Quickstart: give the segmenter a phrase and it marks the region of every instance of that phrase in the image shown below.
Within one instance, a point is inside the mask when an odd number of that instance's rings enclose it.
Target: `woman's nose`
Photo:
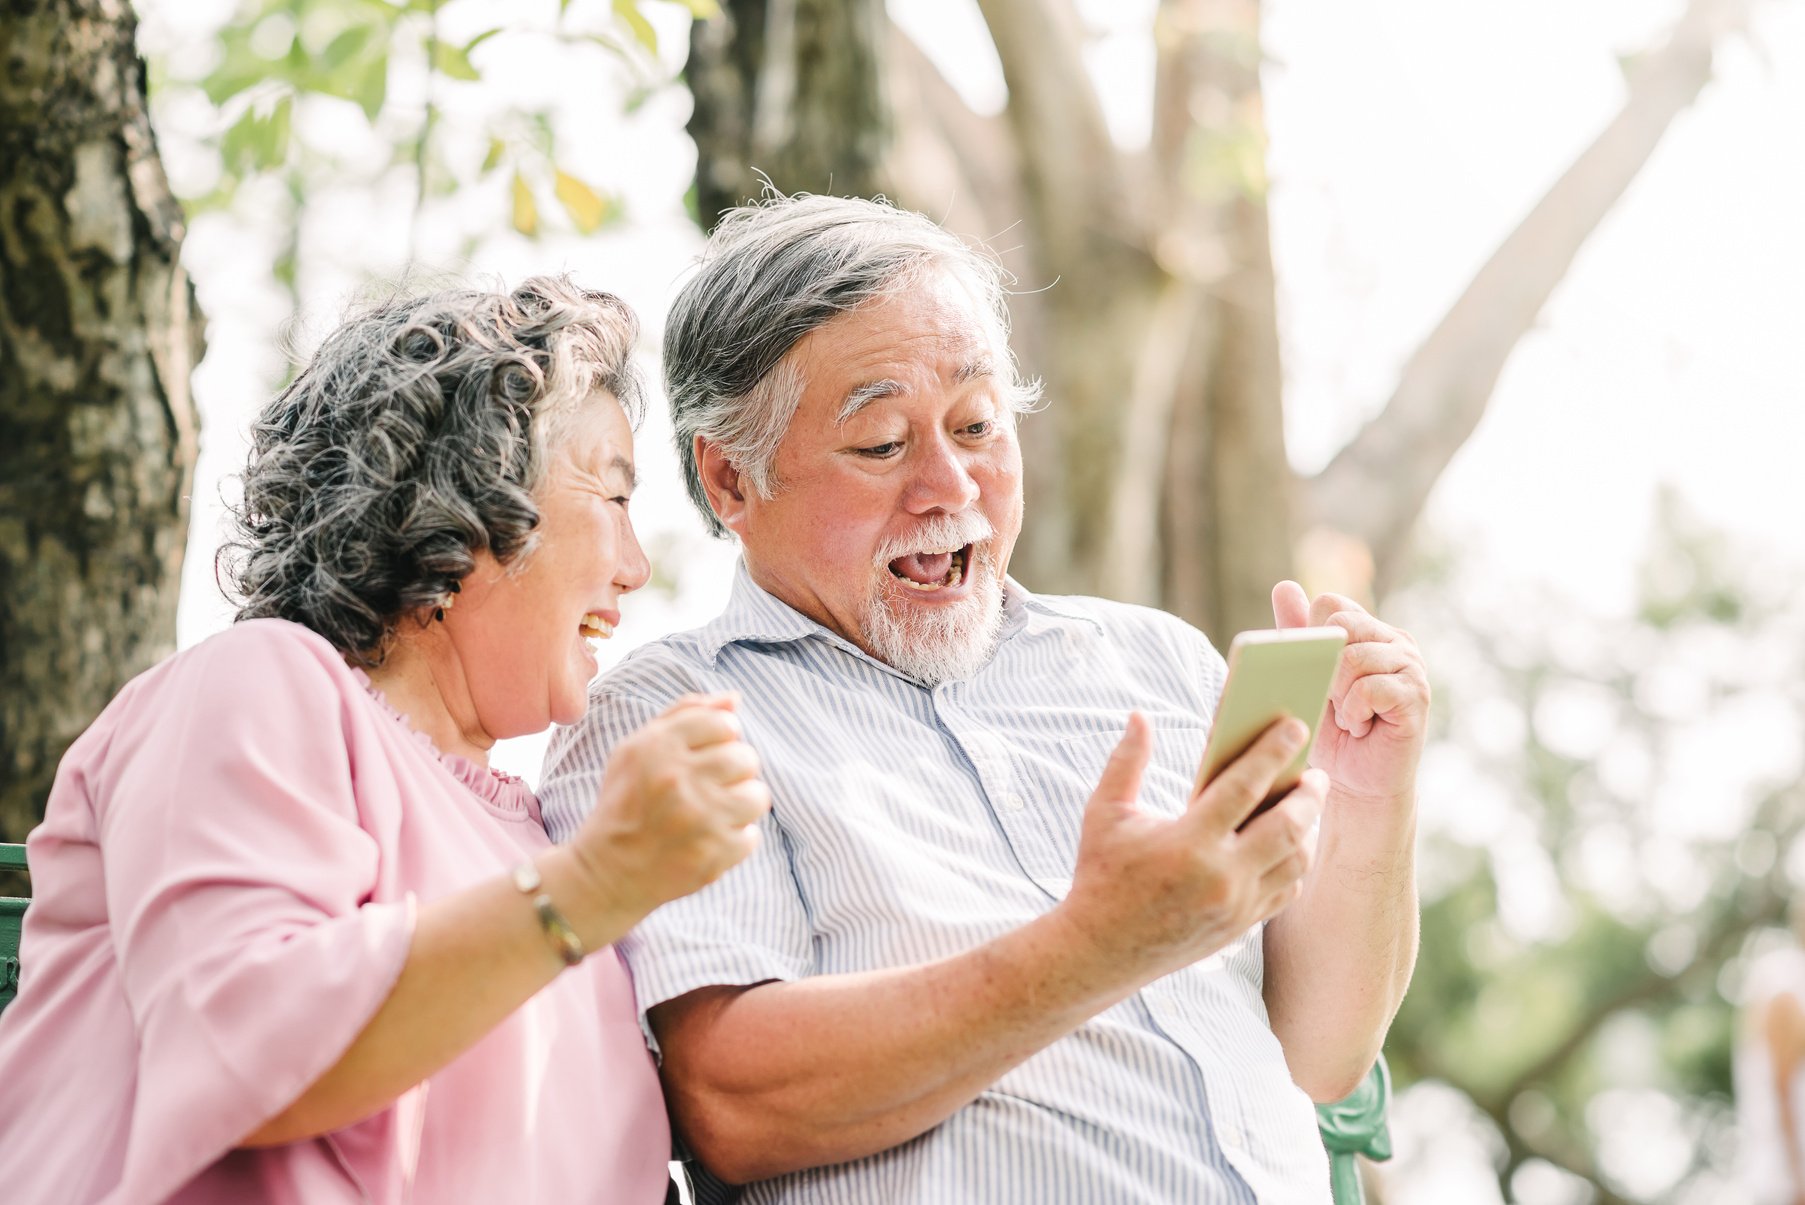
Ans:
[[[623,521],[621,556],[616,569],[615,580],[624,593],[639,589],[651,579],[651,568],[649,560],[638,539],[630,519]]]

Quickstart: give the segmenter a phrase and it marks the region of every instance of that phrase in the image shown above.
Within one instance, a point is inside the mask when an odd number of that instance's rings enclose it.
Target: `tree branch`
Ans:
[[[1070,0],[978,0],[1001,62],[1009,92],[1007,111],[1020,153],[1025,197],[1032,209],[1033,231],[1044,266],[1063,274],[1067,257],[1085,257],[1097,244],[1141,243],[1142,227],[1125,199],[1126,163],[1114,144],[1081,54],[1082,30]]]
[[[1743,940],[1752,929],[1776,923],[1784,918],[1786,902],[1769,890],[1751,913],[1733,914],[1720,922],[1685,966],[1671,976],[1650,968],[1644,974],[1595,1004],[1556,1045],[1518,1072],[1496,1097],[1506,1107],[1519,1094],[1534,1084],[1547,1080],[1591,1041],[1604,1024],[1620,1013],[1656,999],[1699,972],[1721,967],[1733,946]]]
[[[1019,219],[1021,210],[1016,147],[1002,118],[977,114],[964,101],[911,37],[891,22],[888,32],[890,106],[896,134],[886,175],[896,182],[897,199],[908,207],[930,213],[955,232],[990,240]]]
[[[1411,357],[1387,406],[1307,486],[1305,502],[1310,522],[1326,524],[1363,539],[1373,551],[1380,592],[1395,575],[1411,530],[1437,479],[1478,424],[1505,363],[1571,265],[1576,254],[1638,174],[1675,117],[1694,101],[1711,76],[1714,45],[1727,33],[1745,25],[1751,0],[1692,0],[1664,45],[1633,66],[1625,105],[1482,266],[1458,300]]]

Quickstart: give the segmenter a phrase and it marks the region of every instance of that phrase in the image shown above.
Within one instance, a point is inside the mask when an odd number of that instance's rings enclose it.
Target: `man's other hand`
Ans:
[[[1331,688],[1327,722],[1317,737],[1311,763],[1328,774],[1333,796],[1371,805],[1408,805],[1414,800],[1417,769],[1425,742],[1431,690],[1421,654],[1409,633],[1385,624],[1344,595],[1325,593],[1310,601],[1299,584],[1286,580],[1274,588],[1272,602],[1277,627],[1338,626],[1349,635]]]

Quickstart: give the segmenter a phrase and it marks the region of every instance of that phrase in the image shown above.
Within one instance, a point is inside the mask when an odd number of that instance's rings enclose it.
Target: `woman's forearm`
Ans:
[[[250,1133],[241,1145],[269,1146],[310,1138],[354,1123],[377,1112],[459,1056],[566,968],[563,960],[542,929],[530,900],[504,875],[421,907],[403,968],[387,998],[334,1065],[283,1110]],[[536,858],[547,893],[572,919],[587,950],[597,950],[621,937],[640,917],[611,914],[606,904],[595,908],[585,897],[584,877],[565,850],[552,850]]]

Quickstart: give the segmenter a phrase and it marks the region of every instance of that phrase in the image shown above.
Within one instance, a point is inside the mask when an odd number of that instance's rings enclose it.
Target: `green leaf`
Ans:
[[[292,121],[293,94],[282,96],[267,113],[256,106],[249,107],[225,133],[221,142],[221,157],[227,167],[241,175],[267,170],[285,162],[288,153]]]
[[[220,144],[221,159],[227,168],[242,175],[246,165],[251,158],[259,119],[254,109],[247,109],[223,134]]]
[[[538,209],[530,187],[522,175],[516,170],[512,183],[512,225],[519,232],[529,237],[536,237],[539,224]]]
[[[648,100],[662,90],[659,84],[644,84],[630,89],[623,102],[623,112],[630,116],[638,112]]]
[[[656,55],[658,48],[658,41],[656,31],[640,10],[636,0],[613,0],[613,10],[616,16],[627,25],[641,45],[650,53]]]
[[[320,54],[317,61],[318,74],[329,78],[353,60],[359,57],[369,43],[374,30],[372,26],[366,24],[348,27],[336,35]]]
[[[294,101],[293,93],[282,97],[278,100],[267,122],[267,134],[262,146],[266,156],[260,166],[267,168],[286,162],[290,147]]]
[[[269,77],[269,64],[250,50],[247,37],[222,37],[222,55],[219,64],[199,82],[210,102],[217,106]]]
[[[608,34],[599,32],[590,32],[578,36],[581,40],[590,41],[606,49],[628,65],[636,69],[640,68],[640,63],[635,57],[632,48],[618,38]]]
[[[442,41],[434,41],[432,53],[432,67],[449,78],[466,81],[477,81],[481,79],[480,72],[476,69],[463,49]]]
[[[671,0],[669,1],[686,9],[695,20],[709,20],[719,16],[721,12],[718,0]]]
[[[481,166],[480,173],[485,175],[498,167],[507,150],[507,143],[502,138],[492,137],[489,143],[489,147]]]
[[[362,108],[368,120],[374,124],[385,103],[388,74],[388,57],[385,52],[371,57],[364,62],[359,78],[353,90],[353,98]]]
[[[477,35],[464,45],[463,50],[466,56],[472,53],[479,45],[504,31],[505,27],[495,27],[487,30]]]
[[[590,234],[600,228],[607,216],[609,207],[606,201],[586,183],[560,169],[555,168],[554,194],[581,233]]]

